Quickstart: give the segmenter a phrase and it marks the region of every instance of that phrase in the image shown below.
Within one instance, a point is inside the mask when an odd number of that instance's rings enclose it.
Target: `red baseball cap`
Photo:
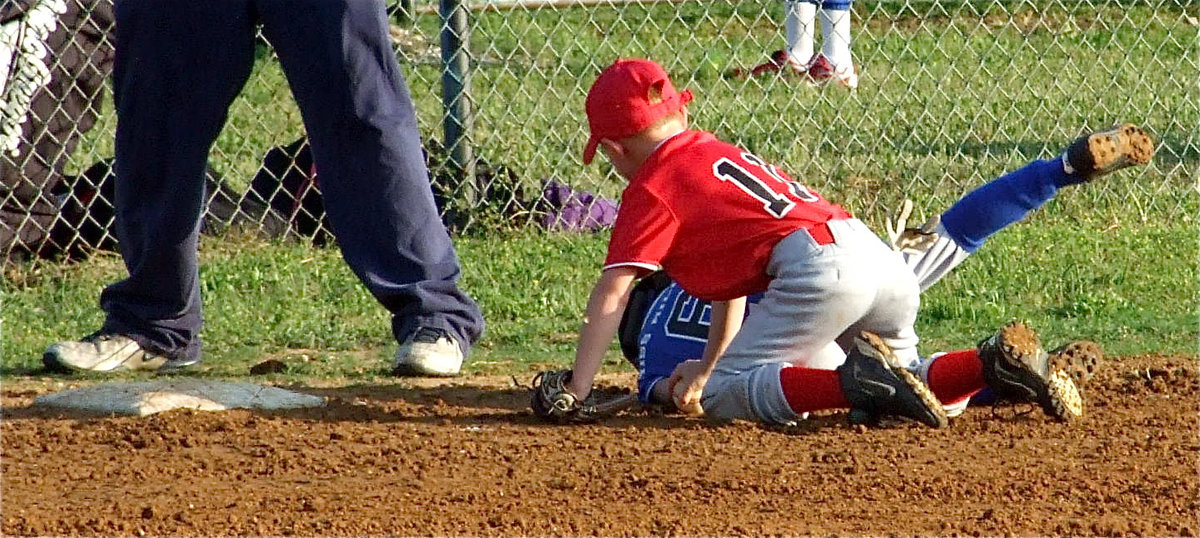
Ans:
[[[591,133],[583,154],[583,163],[588,164],[593,160],[600,140],[605,139],[615,140],[632,136],[649,127],[662,118],[679,110],[693,99],[692,91],[677,92],[663,67],[654,61],[643,59],[618,59],[601,73],[588,92],[585,105]]]

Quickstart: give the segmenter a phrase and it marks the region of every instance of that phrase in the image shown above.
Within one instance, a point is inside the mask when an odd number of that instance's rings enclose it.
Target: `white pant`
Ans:
[[[852,219],[828,222],[836,242],[819,246],[804,229],[793,233],[779,242],[774,249],[766,272],[773,278],[761,301],[755,307],[719,362],[706,386],[701,402],[708,416],[718,419],[748,419],[782,424],[802,418],[787,405],[780,383],[779,370],[790,364],[813,368],[830,368],[840,364],[854,337],[863,329],[878,334],[906,364],[916,364],[918,338],[913,327],[919,305],[919,285],[913,271],[900,254],[892,250],[860,220]]]

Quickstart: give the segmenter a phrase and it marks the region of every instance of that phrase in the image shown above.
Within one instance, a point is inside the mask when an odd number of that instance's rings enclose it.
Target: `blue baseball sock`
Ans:
[[[1022,219],[1031,211],[1038,208],[1055,196],[1060,187],[1077,183],[1077,178],[1064,172],[1060,157],[1047,160],[1038,160],[985,184],[967,194],[940,216],[941,222],[947,233],[958,245],[968,252],[975,252],[989,236]]]

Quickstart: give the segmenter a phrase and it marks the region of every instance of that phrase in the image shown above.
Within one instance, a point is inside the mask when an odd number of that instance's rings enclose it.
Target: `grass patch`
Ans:
[[[1112,354],[1195,352],[1197,234],[1192,226],[1164,224],[1107,227],[1039,216],[996,236],[953,274],[926,293],[918,324],[923,353],[971,346],[1009,319],[1028,320],[1050,345],[1074,338],[1096,339]],[[207,323],[204,333],[207,376],[244,376],[251,365],[268,358],[280,358],[291,366],[286,376],[358,380],[375,379],[383,375],[394,348],[386,314],[358,283],[334,249],[315,249],[295,243],[264,243],[246,237],[228,241],[204,238],[201,274]],[[494,373],[524,373],[549,364],[569,365],[587,295],[599,272],[607,236],[512,232],[487,237],[461,237],[456,240],[464,267],[462,285],[483,307],[488,326],[467,370]],[[95,302],[103,285],[124,275],[119,258],[106,254],[86,263],[69,265],[46,263],[10,268],[0,295],[3,311],[0,368],[9,375],[29,374],[40,368],[40,352],[55,340],[83,336],[98,327],[103,318]],[[609,368],[626,368],[614,346],[607,362]]]

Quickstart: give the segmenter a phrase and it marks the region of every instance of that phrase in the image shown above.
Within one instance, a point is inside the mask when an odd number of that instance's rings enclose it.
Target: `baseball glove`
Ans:
[[[930,249],[940,238],[936,232],[940,217],[936,214],[923,224],[915,228],[906,227],[908,219],[911,215],[913,207],[911,200],[905,199],[900,208],[885,223],[890,244],[895,251],[911,254],[918,254]]]
[[[596,400],[597,393],[593,390],[586,399],[581,400],[565,387],[572,375],[571,370],[554,370],[537,373],[532,383],[531,406],[535,415],[544,420],[556,423],[583,423],[592,422],[604,417],[612,415],[637,403],[636,394],[626,394],[601,403]]]

